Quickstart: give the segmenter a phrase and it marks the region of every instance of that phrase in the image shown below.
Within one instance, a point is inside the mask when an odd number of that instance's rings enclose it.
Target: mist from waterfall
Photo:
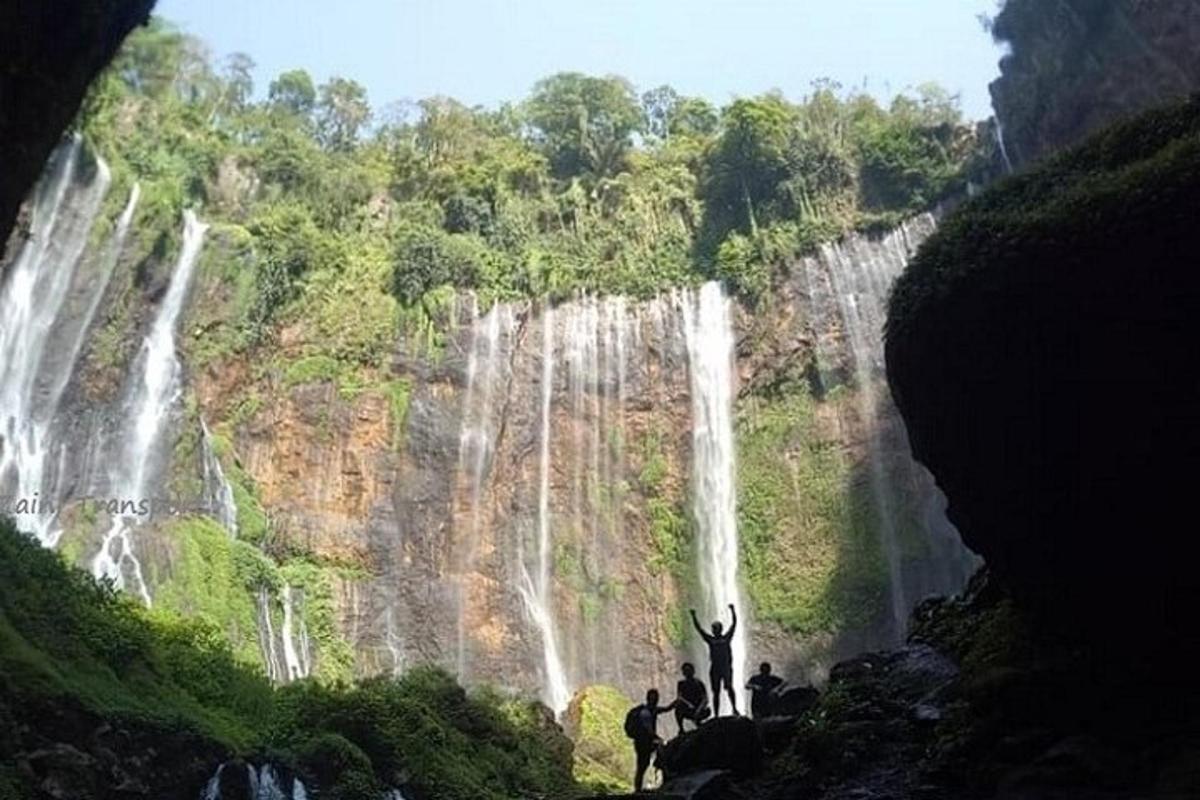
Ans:
[[[738,580],[739,554],[736,509],[736,479],[733,422],[734,372],[734,340],[730,303],[719,283],[709,282],[696,293],[690,290],[682,292],[681,308],[688,351],[692,412],[692,513],[695,524],[698,555],[697,566],[700,580],[702,624],[712,620],[724,620],[728,630],[728,605],[735,605],[742,617],[732,641],[734,687],[745,709],[743,684],[750,677],[746,674],[749,619],[748,609],[742,601]]]
[[[181,366],[176,353],[175,333],[207,227],[190,209],[184,212],[183,244],[167,290],[136,361],[134,374],[141,376],[123,407],[124,419],[132,424],[122,430],[122,452],[109,473],[109,490],[112,496],[137,504],[146,501],[154,468],[159,465],[162,435],[168,418],[181,394]],[[121,589],[131,584],[148,606],[152,602],[141,564],[133,545],[133,531],[144,519],[136,515],[117,514],[114,518],[92,563],[92,573],[99,578],[108,578]]]

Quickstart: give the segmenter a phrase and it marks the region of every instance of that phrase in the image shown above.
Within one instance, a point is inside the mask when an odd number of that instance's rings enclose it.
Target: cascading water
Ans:
[[[554,361],[554,309],[547,304],[541,320],[543,335],[541,386],[541,410],[538,509],[538,536],[536,569],[532,577],[523,559],[519,559],[522,576],[521,592],[526,609],[537,626],[541,636],[545,675],[543,697],[547,705],[558,714],[564,712],[571,698],[567,675],[559,652],[553,607],[551,514],[550,509],[551,408],[553,393]]]
[[[1014,171],[1014,166],[1008,152],[1004,136],[1003,125],[997,116],[994,120],[994,133],[996,142],[1007,174],[1012,174]]]
[[[110,182],[109,169],[97,159],[95,173],[86,184],[76,180],[83,148],[78,136],[57,150],[49,171],[39,185],[32,207],[29,233],[14,262],[8,268],[0,302],[0,427],[0,496],[17,512],[17,525],[51,547],[58,539],[52,527],[57,513],[58,490],[53,484],[56,476],[47,475],[47,458],[53,448],[53,418],[79,352],[75,342],[82,339],[112,269],[108,258],[101,276],[90,281],[79,273],[90,231]],[[78,329],[66,338],[71,344],[57,352],[51,337],[75,282],[88,282],[95,299],[79,317]],[[115,263],[137,198],[134,194],[110,245],[111,263]]]
[[[269,679],[276,683],[282,683],[287,681],[287,670],[281,659],[276,642],[274,626],[271,614],[271,595],[268,587],[263,586],[258,589],[256,597],[256,605],[257,617],[256,624],[259,640],[260,650]]]
[[[232,487],[225,475],[212,443],[212,437],[206,423],[201,419],[202,457],[202,479],[205,505],[214,518],[218,520],[232,537],[237,537],[237,508]]]
[[[467,584],[474,568],[474,551],[480,532],[484,485],[490,468],[500,414],[493,400],[499,388],[502,397],[506,396],[513,335],[516,327],[516,316],[512,306],[496,303],[481,319],[473,297],[472,314],[472,330],[459,447],[459,471],[467,480],[469,522],[457,589],[459,609],[458,623],[457,672],[460,679],[466,680],[470,661],[465,618]]]
[[[151,488],[150,481],[160,456],[159,450],[167,419],[181,393],[180,364],[176,353],[175,332],[207,228],[190,209],[184,212],[183,244],[168,289],[135,364],[135,373],[141,376],[127,400],[124,412],[132,427],[122,432],[123,451],[109,477],[109,490],[112,496],[130,504],[134,513],[121,513],[115,516],[92,565],[93,575],[110,579],[120,588],[126,588],[128,575],[146,604],[151,604],[150,593],[133,547],[132,530],[144,520],[137,510],[152,499],[145,496]]]
[[[256,595],[256,623],[260,651],[268,677],[274,683],[283,684],[308,677],[313,674],[314,666],[311,641],[305,620],[303,590],[286,584],[279,594],[279,606],[281,610],[281,622],[277,628],[271,591],[267,586],[260,586]]]
[[[311,644],[303,611],[303,592],[286,585],[282,591],[283,623],[281,630],[286,681],[300,680],[312,674]]]
[[[748,610],[742,601],[738,580],[739,555],[736,514],[735,455],[733,428],[734,340],[729,301],[718,283],[711,282],[702,286],[697,295],[686,290],[680,297],[688,355],[693,418],[692,423],[692,511],[697,530],[698,566],[703,602],[703,620],[729,619],[727,608],[731,603],[740,610],[742,617],[732,643],[735,688],[740,696],[745,693],[739,689],[746,681]]]
[[[906,436],[887,389],[883,351],[883,331],[888,293],[918,245],[937,226],[934,218],[926,213],[878,239],[858,235],[821,247],[817,256],[804,258],[803,271],[824,382],[838,380],[829,374],[844,364],[855,385],[859,422],[865,438],[867,476],[877,519],[877,527],[888,571],[888,607],[893,641],[902,639],[913,600],[931,591],[956,591],[976,565],[944,515],[944,502],[926,472],[910,458]],[[928,497],[927,506],[909,514],[925,543],[936,551],[937,576],[916,575],[906,562],[898,520],[904,518],[898,501],[916,494]]]
[[[257,768],[251,764],[238,764],[222,763],[206,784],[200,796],[200,800],[223,800],[222,779],[227,769],[234,768],[244,769],[246,780],[245,786],[248,790],[248,800],[308,800],[308,791],[306,785],[297,777],[293,776],[289,782],[272,764],[264,764]]]

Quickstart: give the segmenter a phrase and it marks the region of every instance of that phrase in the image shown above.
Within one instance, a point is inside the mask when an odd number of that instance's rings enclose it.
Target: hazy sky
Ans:
[[[364,83],[376,108],[393,101],[445,93],[471,105],[523,99],[536,79],[561,70],[624,75],[643,90],[668,82],[682,93],[701,95],[717,103],[775,88],[796,99],[804,95],[813,79],[829,76],[847,86],[862,86],[883,97],[931,79],[960,94],[967,116],[979,119],[991,114],[986,85],[996,76],[999,53],[977,17],[995,11],[997,0],[569,0],[183,0],[160,0],[157,12],[208,43],[217,57],[241,50],[256,59],[259,92],[279,71],[303,66],[319,81],[337,73]]]

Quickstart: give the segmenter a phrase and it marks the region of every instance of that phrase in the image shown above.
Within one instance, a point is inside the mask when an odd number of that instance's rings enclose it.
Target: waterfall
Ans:
[[[389,605],[386,612],[385,635],[385,645],[389,653],[392,662],[391,675],[398,677],[404,672],[405,660],[403,641],[395,629],[394,610],[394,605]]]
[[[126,573],[132,577],[136,589],[147,605],[151,604],[150,594],[133,547],[132,531],[143,519],[147,506],[152,504],[146,496],[167,419],[181,392],[180,368],[175,346],[175,331],[207,227],[188,209],[184,214],[183,245],[167,291],[135,363],[142,376],[122,410],[133,429],[123,429],[123,451],[110,476],[110,493],[120,499],[123,507],[121,513],[115,516],[92,565],[93,575],[110,579],[120,588],[126,588]],[[126,502],[130,504],[131,516],[125,513]]]
[[[501,400],[507,396],[512,337],[516,326],[516,316],[511,306],[498,303],[479,319],[477,302],[473,297],[471,342],[468,355],[467,380],[460,431],[459,473],[467,479],[469,521],[457,586],[458,615],[457,673],[460,680],[465,680],[469,666],[469,651],[466,632],[467,584],[474,569],[474,553],[480,535],[484,483],[489,472],[496,438],[499,416],[494,399],[499,388]]]
[[[285,667],[285,680],[292,681],[308,677],[312,669],[310,641],[303,613],[303,592],[286,585],[282,591],[283,621],[281,632]]]
[[[212,444],[212,437],[206,423],[201,418],[202,458],[202,481],[204,489],[204,499],[206,507],[232,537],[237,537],[237,509],[232,487],[226,477]]]
[[[200,800],[223,800],[221,780],[226,769],[232,765],[244,769],[246,773],[246,785],[249,791],[247,800],[308,800],[308,791],[306,786],[298,777],[292,776],[290,783],[290,792],[284,788],[289,783],[272,764],[265,764],[257,768],[251,764],[238,764],[234,762],[227,762],[219,765],[214,773],[207,782],[200,796]]]
[[[312,648],[304,614],[304,594],[301,589],[286,584],[281,591],[282,623],[277,632],[273,619],[271,590],[265,586],[259,587],[256,597],[256,623],[260,650],[268,677],[274,683],[281,684],[309,677],[313,670]]]
[[[547,304],[542,317],[543,338],[541,382],[541,407],[538,512],[538,537],[536,577],[531,577],[522,558],[520,567],[522,574],[521,593],[527,610],[537,626],[541,637],[545,675],[543,694],[544,701],[556,714],[564,712],[571,698],[571,694],[564,666],[559,653],[553,609],[551,513],[550,509],[551,407],[553,392],[554,358],[554,309]]]
[[[1006,145],[1004,135],[1003,126],[998,116],[994,118],[994,133],[997,145],[1007,174],[1012,174],[1014,171],[1014,166],[1010,158]]]
[[[741,698],[746,680],[748,609],[742,601],[738,583],[739,553],[737,531],[733,420],[734,374],[734,339],[729,302],[718,282],[706,283],[698,292],[684,291],[680,298],[688,354],[692,410],[693,469],[692,511],[696,525],[698,550],[698,571],[703,599],[702,620],[728,619],[727,605],[734,604],[742,616],[732,643],[735,690]]]
[[[262,585],[256,594],[257,626],[260,649],[269,680],[275,683],[286,682],[286,668],[282,665],[275,639],[275,633],[271,614],[270,591],[268,587]]]
[[[879,419],[878,390],[883,379],[882,346],[881,339],[885,315],[886,290],[880,290],[880,278],[888,285],[895,274],[880,275],[879,265],[873,257],[851,258],[839,244],[824,247],[824,256],[836,266],[830,273],[852,357],[862,419],[870,426]],[[895,510],[882,448],[873,445],[868,448],[871,488],[877,511],[880,534],[889,574],[889,604],[893,627],[898,639],[904,630],[909,609],[901,567],[900,547],[897,536]],[[905,264],[901,259],[897,273]]]
[[[78,355],[78,346],[68,347],[65,358],[54,351],[52,337],[56,322],[67,303],[73,284],[83,280],[95,297],[82,313],[75,310],[81,323],[75,337],[81,340],[107,282],[107,273],[98,281],[80,275],[80,266],[92,227],[110,183],[109,168],[97,159],[95,175],[83,186],[77,180],[83,146],[77,136],[58,149],[32,200],[29,234],[6,271],[0,305],[0,494],[16,511],[17,526],[52,547],[58,538],[52,529],[57,513],[58,489],[51,483],[58,478],[47,474],[47,458],[52,447],[54,415]],[[136,201],[135,195],[109,248],[114,264]]]
[[[944,514],[944,500],[926,471],[911,459],[906,435],[886,385],[883,333],[889,291],[918,245],[937,227],[934,218],[926,213],[879,238],[853,235],[840,242],[821,246],[817,256],[805,258],[802,269],[818,351],[822,384],[835,383],[841,367],[853,379],[860,432],[865,450],[866,477],[877,518],[877,530],[888,573],[888,608],[892,639],[902,640],[912,603],[929,593],[958,591],[976,564]],[[934,574],[923,574],[905,558],[898,521],[903,517],[898,501],[914,494],[925,499],[913,520],[934,555]]]

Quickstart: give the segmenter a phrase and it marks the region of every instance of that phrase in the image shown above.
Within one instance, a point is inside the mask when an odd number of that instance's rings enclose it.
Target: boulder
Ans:
[[[949,500],[948,516],[1031,618],[1056,634],[1102,649],[1105,660],[1177,662],[1170,654],[1200,647],[1200,630],[1186,611],[1200,604],[1200,582],[1196,581],[1191,532],[1181,522],[1194,514],[1195,476],[1200,468],[1200,352],[1193,341],[1200,312],[1200,271],[1194,268],[1200,237],[1193,210],[1200,206],[1200,99],[1128,120],[1036,169],[1003,182],[953,212],[921,249],[893,289],[887,325],[886,362],[893,396],[907,424],[914,455],[929,467]]]
[[[722,717],[707,722],[694,731],[686,732],[672,740],[665,746],[658,760],[658,764],[667,782],[682,775],[714,770],[727,770],[741,776],[757,773],[762,764],[763,748],[757,727],[753,721],[745,717]]]

